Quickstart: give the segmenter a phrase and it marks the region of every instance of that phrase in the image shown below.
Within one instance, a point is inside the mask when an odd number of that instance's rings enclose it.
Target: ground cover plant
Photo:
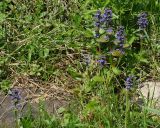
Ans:
[[[142,82],[149,80],[154,81],[160,81],[160,64],[159,60],[160,54],[160,0],[67,0],[38,0],[34,1],[26,0],[22,1],[18,0],[4,0],[0,2],[0,68],[0,90],[9,95],[13,101],[12,105],[15,107],[15,117],[16,127],[31,128],[93,128],[145,128],[160,128],[160,113],[159,109],[151,108],[149,102],[142,99],[139,101],[139,93],[137,90]],[[22,117],[18,117],[19,102],[22,98],[18,90],[14,89],[15,83],[21,83],[22,85],[29,86],[25,82],[26,78],[39,85],[44,84],[43,88],[48,88],[48,84],[43,83],[52,83],[65,90],[71,93],[72,97],[69,102],[69,106],[59,108],[55,114],[48,113],[43,102],[39,105],[39,112],[38,117],[34,117],[31,112]]]

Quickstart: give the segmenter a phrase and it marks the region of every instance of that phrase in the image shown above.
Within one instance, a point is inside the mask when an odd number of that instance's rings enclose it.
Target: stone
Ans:
[[[49,115],[56,115],[59,108],[63,107],[67,107],[68,103],[69,105],[69,100],[71,97],[71,95],[66,93],[66,92],[61,93],[63,92],[56,90],[52,90],[48,91],[48,92],[52,93],[48,95],[46,94],[40,95],[40,93],[38,92],[33,95],[28,95],[25,90],[27,89],[19,88],[17,89],[21,92],[21,96],[22,98],[19,103],[20,104],[20,108],[18,108],[18,118],[24,117],[28,114],[29,110],[31,112],[33,117],[36,118],[37,115],[39,115],[40,106],[43,105],[45,110],[46,111],[47,111]],[[14,128],[15,126],[15,118],[16,120],[15,113],[15,108],[12,100],[10,96],[5,94],[1,91],[0,92],[0,128]],[[55,93],[56,92],[58,93]],[[32,97],[29,97],[30,96]]]
[[[147,81],[149,82],[143,82],[140,86],[140,90],[139,88],[140,93],[140,97],[144,99],[149,102],[149,106],[152,107],[156,108],[160,108],[160,82],[154,81],[156,82],[152,81]]]

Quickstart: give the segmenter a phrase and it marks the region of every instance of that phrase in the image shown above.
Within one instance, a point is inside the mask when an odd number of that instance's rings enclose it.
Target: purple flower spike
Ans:
[[[96,32],[95,37],[95,38],[99,38],[100,36],[99,32]]]
[[[14,100],[18,100],[18,102],[21,98],[20,93],[17,89],[15,89],[11,90],[11,92],[9,94],[10,97],[11,95],[11,99]]]
[[[103,67],[106,63],[106,57],[105,56],[101,56],[99,60],[96,61]]]
[[[111,27],[106,30],[107,34],[111,35],[113,32],[113,28]]]
[[[140,29],[145,29],[146,28],[148,24],[147,13],[143,13],[145,12],[141,13],[138,17],[139,18],[137,22],[137,24],[138,24]]]
[[[97,22],[96,21],[95,26],[99,28],[100,26],[100,22]]]
[[[99,31],[101,24],[100,22],[101,18],[101,12],[102,11],[98,10],[95,15],[95,23],[96,29],[95,34],[96,32],[95,36],[97,39],[100,35],[99,36]]]
[[[122,49],[124,42],[125,38],[124,33],[124,27],[122,26],[120,26],[116,34],[116,39],[120,42],[120,46]]]
[[[101,11],[99,9],[95,15],[95,18],[100,20],[101,18]]]
[[[104,66],[106,61],[102,59],[101,59],[96,62],[100,63],[103,67]]]
[[[84,60],[87,66],[89,66],[91,62],[91,56],[89,54],[85,54],[87,55],[84,55]]]
[[[132,79],[133,77],[131,75],[129,78],[128,76],[125,82],[125,85],[127,90],[130,90],[133,85],[133,80]]]
[[[10,96],[12,101],[13,101],[15,108],[19,108],[19,105],[18,105],[21,99],[21,98],[19,90],[15,89],[11,89],[9,93],[9,97]]]
[[[100,23],[104,23],[109,24],[107,23],[111,22],[112,18],[112,10],[108,9],[105,9],[105,11],[100,21],[102,22]]]

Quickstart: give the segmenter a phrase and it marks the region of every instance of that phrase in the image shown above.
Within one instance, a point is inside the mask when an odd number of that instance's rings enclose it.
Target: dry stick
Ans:
[[[30,79],[28,79],[29,82],[38,87],[44,90],[46,89],[40,86],[36,83]]]

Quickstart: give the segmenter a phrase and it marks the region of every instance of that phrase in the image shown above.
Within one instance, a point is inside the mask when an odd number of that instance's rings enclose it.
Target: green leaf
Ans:
[[[9,90],[11,83],[11,81],[7,80],[2,80],[4,81],[0,82],[0,88],[4,91],[5,91]]]
[[[127,43],[123,45],[123,48],[127,48],[131,45]]]
[[[63,117],[64,117],[63,120],[62,124],[61,124],[63,127],[68,125],[70,118],[71,115],[69,113],[65,113]]]
[[[103,35],[95,41],[102,43],[108,43],[106,42],[110,41],[105,39],[105,35]]]
[[[98,82],[104,82],[106,80],[101,76],[94,76],[92,79],[93,81]]]
[[[87,111],[88,110],[92,110],[97,106],[98,102],[96,100],[92,100],[94,101],[90,101],[86,106]]]
[[[145,63],[149,63],[149,61],[145,58],[141,58],[140,61],[141,62]]]
[[[129,42],[129,46],[130,45],[133,43],[136,38],[137,37],[133,36],[129,39],[128,44]]]
[[[114,74],[119,75],[121,74],[121,70],[116,67],[112,67],[112,70]]]
[[[112,50],[112,56],[119,57],[123,55],[122,51],[118,50],[114,50],[113,52]]]
[[[105,5],[104,3],[104,7],[108,5],[110,2],[110,0],[106,0]]]
[[[83,78],[82,77],[82,76],[79,72],[75,71],[77,70],[72,67],[70,65],[67,69],[67,72],[75,79]]]
[[[99,32],[100,34],[104,34],[105,32],[105,30],[101,28],[100,28]],[[107,35],[102,35],[105,37]]]
[[[44,58],[46,58],[49,54],[49,50],[50,49],[46,48],[44,50]]]
[[[142,107],[145,109],[149,112],[153,113],[160,116],[160,110],[151,108],[149,107]]]
[[[149,63],[149,62],[145,56],[146,52],[144,51],[139,52],[141,53],[135,54],[134,54],[136,58],[139,62],[148,63]]]
[[[2,23],[5,19],[7,16],[5,14],[1,13],[0,14],[0,23]]]
[[[32,57],[32,53],[34,52],[34,47],[32,46],[30,46],[30,49],[28,51],[28,62],[30,62]]]
[[[92,30],[88,29],[87,29],[84,34],[85,34],[85,37],[93,37],[93,35]]]
[[[66,109],[64,107],[60,107],[57,112],[60,114],[64,112],[65,112]]]
[[[43,49],[40,49],[39,52],[39,57],[43,58],[44,56],[44,54]]]

